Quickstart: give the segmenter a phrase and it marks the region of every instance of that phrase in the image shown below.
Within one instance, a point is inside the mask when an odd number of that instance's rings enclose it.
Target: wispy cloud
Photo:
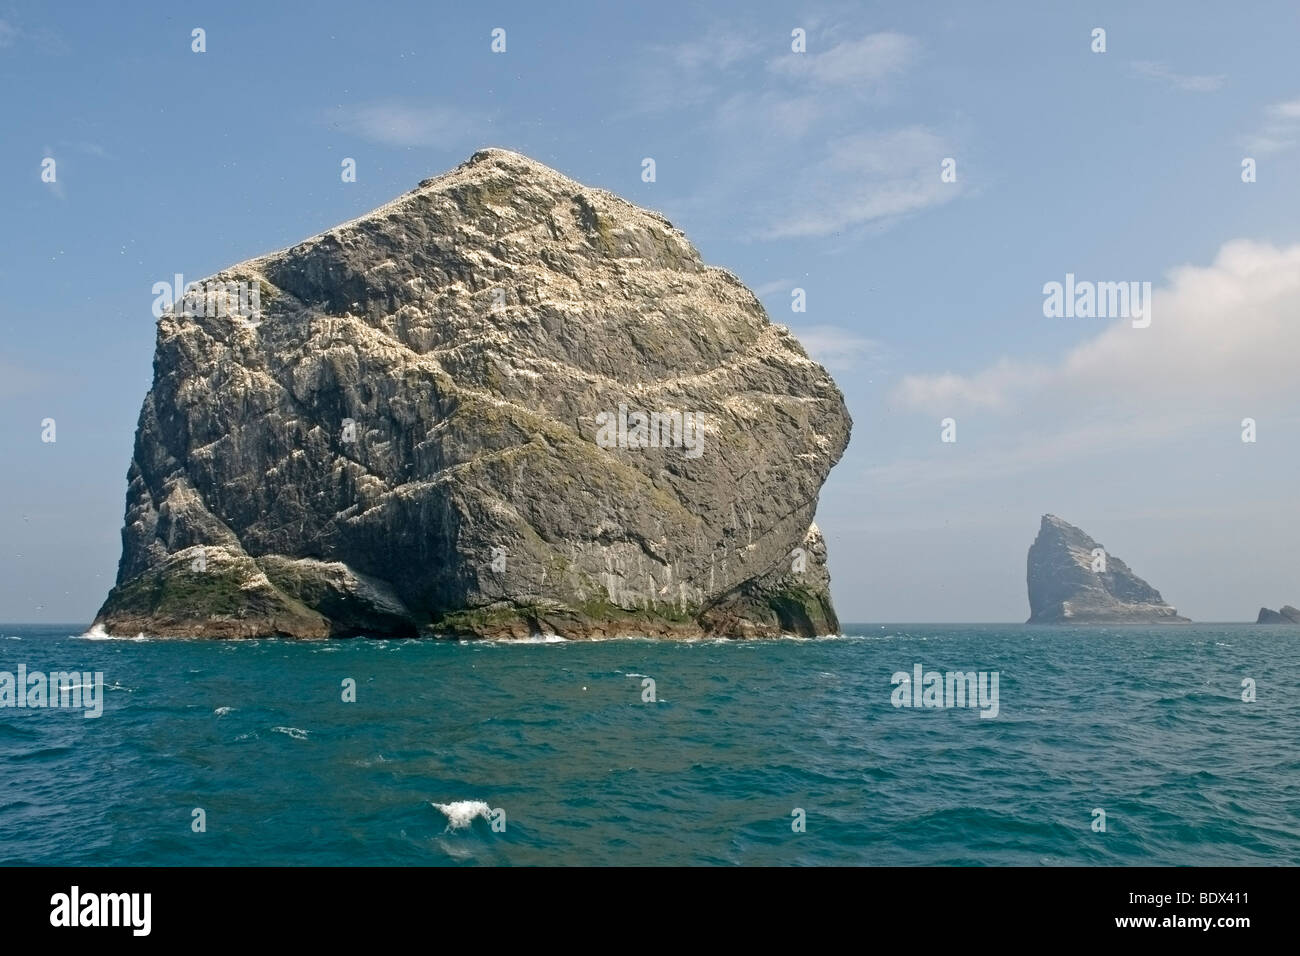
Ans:
[[[1240,419],[1292,404],[1296,393],[1294,356],[1300,352],[1300,245],[1281,248],[1263,242],[1236,240],[1223,245],[1212,265],[1173,269],[1166,283],[1153,292],[1150,327],[1136,330],[1128,319],[1110,323],[1055,362],[1027,362],[1009,356],[974,374],[949,373],[907,376],[895,389],[892,398],[899,406],[935,416],[976,415],[983,422],[1004,413],[1051,422],[1047,438],[973,456],[965,466],[973,477],[1023,470],[1072,457],[1118,451],[1157,437],[1165,440],[1195,427],[1235,428]],[[1028,322],[1087,321],[1046,319],[1039,315],[1025,317]]]
[[[881,342],[861,335],[853,330],[831,325],[812,325],[808,326],[790,326],[790,330],[810,355],[828,369],[837,372],[861,371],[882,367],[893,352]]]
[[[833,105],[826,98],[814,94],[794,95],[782,90],[759,90],[745,89],[720,98],[712,122],[712,128],[717,135],[728,136],[751,143],[777,142],[786,144],[803,139],[821,124]]]
[[[842,137],[831,142],[827,157],[803,170],[790,185],[780,205],[769,209],[768,221],[761,234],[771,239],[829,235],[884,220],[890,220],[955,199],[959,191],[957,184],[941,182],[941,161],[952,153],[943,139],[923,127],[911,127],[880,134],[864,133]]]
[[[1218,91],[1224,85],[1226,78],[1225,74],[1203,75],[1178,73],[1168,68],[1164,63],[1148,61],[1136,61],[1131,64],[1134,72],[1159,81],[1172,88],[1180,91],[1201,93]]]
[[[1010,408],[1022,391],[1048,382],[1052,376],[1049,368],[1004,357],[988,368],[971,375],[948,373],[907,376],[897,385],[893,398],[904,406],[942,413],[954,410],[1004,410]]]
[[[389,146],[406,147],[441,146],[479,139],[486,132],[488,125],[486,118],[457,108],[442,106],[420,106],[397,102],[378,102],[351,107],[345,107],[329,112],[328,117],[334,125],[369,140]]]
[[[1300,99],[1296,99],[1290,101],[1273,104],[1268,109],[1269,114],[1281,120],[1291,120],[1300,121]]]
[[[788,53],[770,61],[768,67],[773,73],[824,87],[851,87],[863,93],[887,77],[900,73],[911,64],[919,48],[918,42],[909,36],[893,32],[881,32],[866,35],[856,40],[842,42],[823,52]]]
[[[794,285],[793,280],[787,279],[780,279],[766,282],[753,287],[752,291],[760,298],[779,292],[791,289]]]
[[[1252,154],[1264,155],[1280,152],[1295,146],[1300,133],[1300,98],[1272,104],[1264,109],[1265,119],[1263,125],[1256,131],[1243,138],[1242,146]]]
[[[726,84],[739,84],[767,45],[749,30],[714,24],[693,38],[676,44],[651,46],[645,58],[633,69],[634,80],[628,91],[629,110],[632,114],[682,110],[709,104],[725,94]]]
[[[23,47],[45,54],[54,55],[65,55],[70,51],[68,45],[55,30],[45,27],[34,29],[20,25],[12,19],[0,18],[0,50],[13,48],[21,41]]]
[[[1073,427],[1057,431],[1048,430],[1031,442],[1016,438],[989,441],[959,458],[949,457],[939,469],[932,457],[909,457],[881,464],[866,469],[867,490],[889,487],[916,490],[926,487],[961,486],[987,481],[1009,480],[1033,471],[1151,446],[1155,442],[1170,438],[1170,423],[1164,419],[1099,423],[1075,423]],[[934,420],[934,433],[938,434],[939,422]]]
[[[668,58],[676,68],[694,72],[705,70],[725,70],[759,53],[765,47],[757,38],[718,25],[711,28],[697,39],[685,41],[677,45],[657,48],[667,54]]]
[[[74,144],[75,148],[83,152],[96,157],[106,159],[112,159],[111,154],[100,144],[88,141],[80,141]]]
[[[718,25],[673,47],[663,47],[632,71],[635,80],[628,93],[635,110],[671,109],[703,130],[691,148],[703,164],[716,157],[716,174],[699,177],[691,194],[673,199],[674,216],[726,222],[731,235],[750,240],[823,237],[866,228],[886,228],[901,217],[949,201],[963,192],[957,184],[941,182],[941,160],[957,153],[952,137],[916,124],[901,128],[872,114],[893,91],[893,83],[922,59],[922,44],[913,37],[894,31],[854,33],[842,24],[830,25],[809,21],[806,53],[793,52],[787,38],[756,34],[746,26]]]
[[[0,361],[0,396],[11,397],[33,390],[44,383],[44,376],[28,368]]]

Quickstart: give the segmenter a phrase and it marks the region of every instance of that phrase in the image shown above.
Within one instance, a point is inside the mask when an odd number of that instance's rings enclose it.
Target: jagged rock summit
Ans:
[[[109,633],[218,637],[390,635],[743,637],[837,632],[822,539],[813,521],[820,488],[847,445],[851,423],[838,387],[733,274],[704,264],[685,236],[662,217],[507,150],[489,149],[377,210],[282,251],[232,267],[210,281],[245,284],[260,310],[232,315],[207,301],[178,303],[158,321],[153,385],[143,404],[131,462],[119,576],[95,622]]]
[[[1051,514],[1043,516],[1038,535],[1028,551],[1027,583],[1031,614],[1027,623],[1101,623],[1112,624],[1155,623],[1187,623],[1189,619],[1179,616],[1174,608],[1165,603],[1159,592],[1131,571],[1123,561],[1105,552],[1098,543],[1078,528]]]
[[[1295,624],[1300,625],[1300,608],[1288,605],[1284,605],[1277,611],[1261,607],[1256,623],[1261,624]]]

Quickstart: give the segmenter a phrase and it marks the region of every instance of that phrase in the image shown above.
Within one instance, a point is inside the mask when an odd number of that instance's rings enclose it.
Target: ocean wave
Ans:
[[[444,804],[431,801],[431,805],[445,815],[448,821],[447,830],[459,830],[470,826],[474,819],[481,817],[486,820],[490,819],[491,808],[487,802],[472,800],[463,800]]]
[[[473,857],[473,850],[464,845],[456,845],[446,840],[440,838],[433,841],[438,848],[443,852],[454,859],[459,860],[465,860]]]
[[[280,726],[271,728],[273,732],[282,733],[287,735],[296,740],[307,740],[309,731],[299,728]]]
[[[552,634],[548,635],[536,634],[521,638],[470,638],[440,639],[441,643],[472,647],[549,644],[598,644],[618,642],[658,645],[694,645],[705,646],[728,645],[748,648],[789,642],[796,643],[847,642],[874,641],[897,638],[896,634],[876,635],[838,633],[808,637],[790,634],[757,638],[750,637],[702,636],[668,638],[648,635],[628,635],[586,636],[578,638],[568,638]]]
[[[145,642],[153,639],[141,633],[133,637],[122,637],[107,634],[103,625],[95,625],[85,633],[78,635],[69,635],[75,639],[98,641],[122,641]]]
[[[234,708],[230,706],[220,706],[214,710],[214,714],[218,717],[224,716],[230,713]]]

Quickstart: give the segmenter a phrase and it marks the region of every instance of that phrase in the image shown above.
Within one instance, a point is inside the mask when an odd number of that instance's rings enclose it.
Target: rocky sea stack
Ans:
[[[688,240],[665,219],[513,152],[491,149],[362,218],[212,277],[204,288],[244,288],[257,310],[216,308],[212,297],[180,301],[159,319],[153,385],[142,406],[130,474],[118,579],[95,622],[110,633],[221,637],[386,635],[739,637],[836,633],[823,541],[813,521],[821,485],[847,445],[851,423],[840,390],[785,329],[771,323],[758,299],[730,272],[704,265]]]
[[[1281,624],[1300,625],[1300,608],[1284,604],[1277,612],[1268,608],[1261,608],[1256,623],[1261,624]]]
[[[1124,562],[1108,553],[1094,540],[1080,529],[1053,515],[1044,515],[1039,532],[1028,553],[1027,583],[1031,615],[1027,623],[1099,623],[1112,624],[1187,623],[1189,619],[1179,616],[1174,608],[1165,603],[1159,592],[1132,572]]]

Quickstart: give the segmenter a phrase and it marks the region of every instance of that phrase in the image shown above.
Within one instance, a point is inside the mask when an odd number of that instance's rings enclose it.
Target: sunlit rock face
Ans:
[[[1159,592],[1131,571],[1122,560],[1105,552],[1099,544],[1080,529],[1053,515],[1044,515],[1039,532],[1028,553],[1027,583],[1031,615],[1027,623],[1187,623],[1188,619],[1179,616],[1174,608],[1165,603]]]
[[[244,284],[256,309],[174,306],[158,322],[154,382],[142,408],[131,466],[119,577],[96,621],[110,633],[225,637],[389,635],[742,637],[836,632],[824,543],[813,521],[820,488],[848,443],[851,423],[839,389],[787,330],[770,322],[757,298],[730,272],[705,265],[689,241],[665,219],[512,152],[490,149],[375,211],[280,252],[234,266],[210,282]]]

